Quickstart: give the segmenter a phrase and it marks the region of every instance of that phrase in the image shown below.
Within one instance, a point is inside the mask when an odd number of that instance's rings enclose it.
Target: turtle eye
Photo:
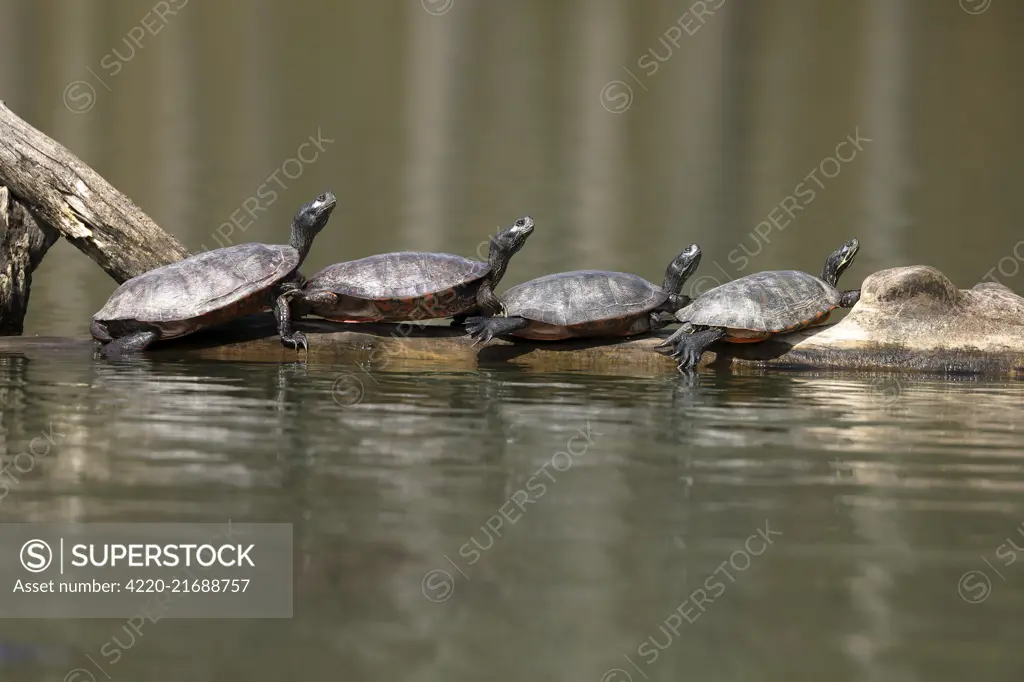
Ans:
[[[515,226],[520,227],[524,227],[526,223],[524,219],[521,218],[517,220],[516,219]]]

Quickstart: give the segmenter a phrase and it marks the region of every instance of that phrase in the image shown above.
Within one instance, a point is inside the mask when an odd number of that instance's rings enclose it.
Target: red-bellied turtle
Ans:
[[[298,269],[307,255],[315,237],[325,226],[336,203],[336,197],[330,191],[302,207],[293,219],[289,245],[272,245],[257,243],[240,244],[205,252],[150,271],[124,282],[93,317],[91,328],[93,338],[104,344],[104,353],[110,356],[141,351],[157,340],[175,338],[274,306],[282,344],[295,347],[307,344],[302,332],[292,333],[285,314],[283,326],[281,311],[287,304],[280,294],[298,286]]]
[[[837,287],[839,277],[852,263],[859,249],[859,242],[852,238],[827,258],[820,278],[801,271],[767,271],[746,276],[711,289],[675,314],[683,326],[658,347],[659,351],[672,349],[670,355],[678,359],[680,371],[696,368],[704,351],[713,343],[720,340],[737,343],[761,341],[773,335],[790,332],[824,323],[835,307],[852,308],[860,298],[860,290],[840,292]]]
[[[332,265],[312,276],[301,290],[291,292],[291,315],[298,317],[309,314],[340,322],[400,321],[463,316],[469,313],[492,315],[501,311],[500,304],[493,291],[505,272],[510,259],[523,245],[534,229],[534,221],[528,216],[519,219],[510,227],[496,234],[490,241],[488,263],[444,253],[402,252],[382,254]]]
[[[670,314],[689,303],[689,298],[680,294],[682,286],[698,267],[702,253],[697,244],[685,248],[668,267],[661,288],[634,274],[591,270],[551,274],[512,287],[500,297],[507,316],[469,317],[464,324],[467,330],[479,343],[500,335],[509,335],[538,340],[555,340],[576,337],[611,337],[636,335],[664,326],[663,313]]]

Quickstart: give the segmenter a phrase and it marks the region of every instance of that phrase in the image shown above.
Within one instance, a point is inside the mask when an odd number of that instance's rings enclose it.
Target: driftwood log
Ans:
[[[7,187],[0,186],[0,335],[20,335],[23,331],[24,318],[27,310],[33,271],[37,268],[43,257],[60,235],[46,223],[39,224],[26,207],[13,197]]]
[[[29,297],[32,272],[60,234],[94,260],[119,284],[148,270],[188,257],[189,252],[179,241],[161,229],[138,207],[67,149],[18,117],[0,101],[0,209],[0,272],[4,278],[0,285],[0,335],[21,334]]]
[[[51,226],[75,246],[95,260],[110,276],[120,283],[149,270],[187,257],[190,253],[178,240],[161,229],[140,209],[70,151],[21,119],[0,101],[0,185],[8,187],[13,195],[27,206],[38,220]]]

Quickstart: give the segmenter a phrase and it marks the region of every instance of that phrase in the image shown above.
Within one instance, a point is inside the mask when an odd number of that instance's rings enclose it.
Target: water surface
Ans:
[[[4,521],[284,521],[296,524],[295,618],[278,621],[162,621],[149,627],[107,672],[115,679],[370,679],[603,679],[676,679],[691,675],[724,679],[1008,679],[1020,667],[1018,612],[1024,585],[1004,547],[1021,523],[1021,384],[994,381],[772,372],[706,374],[691,382],[672,375],[545,373],[492,365],[476,371],[404,372],[323,365],[161,361],[109,363],[42,353],[0,359],[6,453],[15,453],[50,423],[67,438],[2,500]],[[0,630],[8,648],[4,679],[50,681],[81,665],[103,678],[88,662],[113,635],[128,643],[119,621],[8,621]],[[361,402],[334,390],[348,371],[362,378]]]

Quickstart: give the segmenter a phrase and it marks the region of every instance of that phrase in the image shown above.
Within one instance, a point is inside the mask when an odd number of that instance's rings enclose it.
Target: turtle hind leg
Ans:
[[[113,340],[106,328],[106,326],[97,320],[92,320],[90,328],[91,334],[94,340],[104,343],[109,342]]]
[[[449,326],[454,327],[459,327],[464,326],[467,320],[470,319],[470,316],[466,314],[460,314],[452,317],[451,321]]]
[[[509,317],[486,317],[474,316],[466,319],[464,324],[467,332],[474,340],[474,344],[492,340],[494,336],[506,335],[527,327],[531,323],[527,319],[515,316]]]
[[[121,337],[117,338],[105,345],[102,349],[103,354],[109,358],[118,358],[124,355],[143,351],[151,344],[159,338],[158,332],[152,331],[140,331]]]
[[[861,290],[850,290],[842,293],[839,307],[846,308],[851,308],[859,301],[861,294]]]

